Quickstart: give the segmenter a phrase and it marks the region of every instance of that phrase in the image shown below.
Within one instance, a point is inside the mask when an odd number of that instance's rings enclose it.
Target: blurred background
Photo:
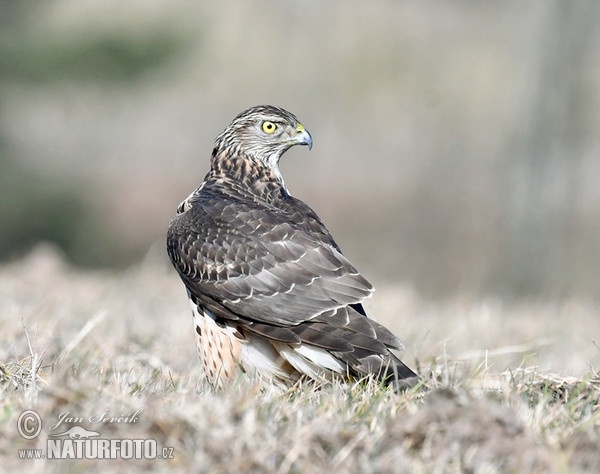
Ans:
[[[293,149],[283,158],[281,168],[291,192],[311,205],[325,222],[346,254],[376,286],[388,282],[401,283],[432,299],[458,295],[515,297],[600,298],[600,2],[536,0],[525,2],[320,1],[294,0],[194,2],[179,0],[49,0],[44,2],[0,0],[0,261],[11,261],[25,254],[40,241],[55,243],[77,267],[125,268],[153,252],[165,259],[164,234],[178,203],[200,184],[208,168],[213,139],[243,108],[264,103],[282,106],[295,113],[314,137],[314,150]]]

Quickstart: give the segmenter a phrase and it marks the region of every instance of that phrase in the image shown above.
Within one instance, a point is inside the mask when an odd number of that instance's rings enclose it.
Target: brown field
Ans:
[[[81,272],[69,267],[53,248],[39,246],[32,254],[0,268],[0,329],[3,335],[0,356],[0,438],[1,472],[102,472],[109,471],[202,472],[431,472],[592,472],[600,463],[600,381],[595,371],[600,365],[600,351],[594,339],[600,334],[600,315],[594,305],[573,301],[504,305],[499,301],[454,300],[441,303],[426,303],[403,287],[380,288],[366,307],[402,337],[409,349],[403,358],[420,372],[426,386],[401,395],[368,382],[317,387],[309,383],[282,394],[243,379],[227,392],[214,392],[201,380],[184,289],[158,247],[141,263],[122,272]],[[61,460],[19,459],[19,449],[45,449],[50,434],[64,431],[73,424],[66,421],[53,431],[49,430],[64,413],[84,420],[74,424],[100,433],[103,439],[155,439],[158,447],[172,447],[173,459]],[[20,413],[31,408],[41,415],[43,429],[37,439],[25,440],[16,429]],[[88,418],[107,412],[108,417],[128,416],[138,411],[136,423],[90,423]]]
[[[400,2],[392,0],[331,2],[138,0],[122,2],[100,0],[31,2],[0,0],[0,455],[0,472],[325,472],[388,473],[598,472],[600,464],[600,277],[600,113],[600,2],[541,0],[529,2]],[[315,208],[351,261],[378,287],[366,309],[400,336],[408,347],[403,359],[422,375],[423,387],[399,395],[367,381],[318,387],[308,384],[280,394],[243,378],[226,392],[214,392],[201,379],[185,290],[167,260],[161,240],[178,203],[199,185],[207,169],[214,137],[244,108],[261,103],[280,105],[295,113],[315,138],[314,151],[292,150],[282,161],[282,171],[293,194]],[[101,439],[153,439],[170,459],[60,460],[22,456],[48,455],[46,444],[73,424],[98,433]],[[19,434],[18,419],[25,410],[35,410],[43,420],[40,435],[30,441]],[[92,423],[89,418],[104,414],[114,422]],[[34,247],[41,241],[53,242],[65,255],[48,246]]]

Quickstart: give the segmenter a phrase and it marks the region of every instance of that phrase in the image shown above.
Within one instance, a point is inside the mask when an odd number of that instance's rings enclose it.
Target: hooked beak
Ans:
[[[298,123],[293,140],[294,144],[307,145],[310,151],[312,148],[313,142],[310,133],[306,130],[302,124]]]

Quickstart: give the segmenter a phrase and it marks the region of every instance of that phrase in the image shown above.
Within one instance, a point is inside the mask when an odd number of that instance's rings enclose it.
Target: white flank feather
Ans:
[[[327,376],[327,369],[340,374],[346,373],[346,369],[344,365],[333,356],[325,350],[304,344],[297,347],[292,347],[286,344],[276,344],[277,349],[282,357],[283,357],[297,370],[313,379],[320,380]]]

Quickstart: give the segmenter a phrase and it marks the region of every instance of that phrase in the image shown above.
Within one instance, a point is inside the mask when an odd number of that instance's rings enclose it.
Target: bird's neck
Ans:
[[[259,159],[253,157],[215,148],[211,161],[211,169],[208,178],[225,184],[236,190],[270,202],[277,200],[288,193],[277,163],[266,163]]]

